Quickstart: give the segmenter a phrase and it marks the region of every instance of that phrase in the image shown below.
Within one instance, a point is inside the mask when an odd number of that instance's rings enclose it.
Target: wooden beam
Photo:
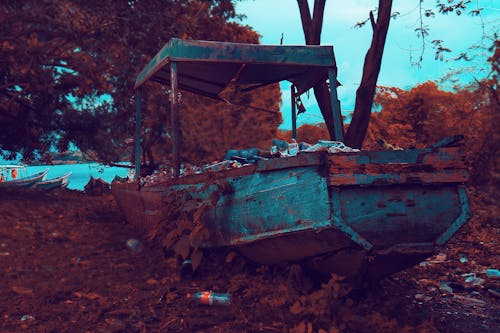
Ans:
[[[333,68],[329,68],[328,72],[329,76],[330,90],[330,98],[332,107],[334,126],[335,140],[343,142],[344,141],[343,132],[343,122],[341,114],[340,106],[340,102],[338,98],[336,86],[337,79],[336,76],[336,72]]]
[[[135,141],[134,139],[135,145],[135,173],[134,180],[138,180],[140,177],[140,165],[141,161],[140,154],[141,129],[141,97],[138,88],[136,91],[136,106],[135,129]]]
[[[297,131],[296,112],[295,93],[295,86],[293,85],[291,85],[291,102],[292,122],[292,138],[296,140],[297,138]]]
[[[173,159],[173,168],[174,166],[173,175],[175,177],[179,177],[180,173],[180,147],[181,143],[180,136],[180,126],[178,110],[178,98],[177,75],[177,62],[170,62],[170,72],[171,76],[170,83],[171,83],[170,90],[171,110],[172,132],[173,149],[172,153]]]

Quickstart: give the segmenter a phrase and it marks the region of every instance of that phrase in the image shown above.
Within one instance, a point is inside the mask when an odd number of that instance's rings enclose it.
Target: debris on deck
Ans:
[[[240,168],[255,163],[260,160],[265,160],[273,158],[285,158],[298,155],[297,154],[325,151],[330,154],[341,153],[358,152],[361,150],[348,147],[343,142],[335,141],[319,140],[314,144],[303,142],[298,143],[293,139],[289,142],[282,140],[274,139],[272,147],[268,150],[264,150],[256,148],[250,148],[238,150],[231,149],[227,151],[223,160],[214,162],[201,166],[197,166],[187,163],[181,164],[180,177],[211,172]],[[167,165],[162,165],[151,174],[140,178],[140,185],[146,187],[158,184],[174,178],[174,170],[173,166]]]

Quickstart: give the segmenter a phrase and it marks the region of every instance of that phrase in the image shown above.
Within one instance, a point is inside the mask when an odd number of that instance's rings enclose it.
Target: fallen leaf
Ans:
[[[33,295],[33,290],[25,287],[17,286],[12,286],[11,289],[16,293],[23,295]]]
[[[154,285],[158,284],[158,280],[154,279],[149,279],[145,282],[149,285]]]

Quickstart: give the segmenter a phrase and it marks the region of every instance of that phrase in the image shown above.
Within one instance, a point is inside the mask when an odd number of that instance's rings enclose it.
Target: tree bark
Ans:
[[[370,18],[373,30],[372,42],[366,54],[364,63],[362,79],[356,93],[356,98],[355,107],[351,122],[345,138],[345,143],[349,146],[360,149],[362,146],[368,128],[378,77],[380,70],[383,53],[391,16],[392,0],[379,0],[377,21],[374,20],[373,13],[370,13]]]
[[[301,19],[306,45],[320,45],[320,40],[322,28],[324,11],[326,0],[315,0],[314,4],[313,15],[311,15],[307,0],[297,0],[298,5],[301,17]],[[331,139],[335,140],[333,113],[330,101],[330,96],[328,87],[326,81],[317,84],[313,89],[315,95]]]

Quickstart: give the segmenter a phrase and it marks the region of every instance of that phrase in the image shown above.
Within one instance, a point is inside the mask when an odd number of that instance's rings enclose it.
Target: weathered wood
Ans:
[[[466,170],[439,170],[441,171],[427,172],[421,172],[405,173],[401,174],[397,173],[373,174],[349,173],[337,174],[331,174],[329,178],[329,185],[334,186],[361,185],[390,185],[407,183],[408,184],[431,184],[454,183],[465,183],[468,179],[468,174]]]
[[[171,110],[172,132],[172,137],[173,149],[172,153],[173,161],[173,167],[174,177],[179,177],[180,171],[180,148],[181,144],[180,131],[180,125],[178,109],[178,98],[177,75],[177,62],[171,62],[170,65],[171,78],[170,81],[170,92]]]
[[[362,164],[346,168],[338,165],[330,165],[329,170],[331,175],[348,173],[353,174],[367,174],[371,175],[378,174],[407,173],[430,173],[441,170],[465,170],[465,167],[455,168],[452,163],[444,163],[440,165],[419,163],[405,163],[401,164]]]
[[[340,106],[340,101],[338,100],[336,84],[337,84],[336,69],[330,68],[328,72],[329,73],[330,93],[330,102],[331,102],[334,125],[334,130],[335,136],[334,140],[342,142],[344,141],[343,127],[343,123]]]
[[[230,190],[221,195],[215,206],[209,209],[205,217],[207,226],[211,226],[210,237],[205,240],[204,246],[235,246],[251,259],[263,263],[274,263],[299,260],[325,258],[323,270],[345,274],[357,274],[362,272],[359,265],[369,265],[372,276],[379,277],[412,265],[415,260],[431,255],[440,244],[446,240],[462,226],[470,215],[467,203],[457,192],[457,183],[442,184],[443,175],[438,176],[430,184],[394,184],[390,186],[378,186],[373,182],[359,187],[359,181],[348,186],[332,186],[323,170],[326,165],[325,154],[313,153],[295,157],[258,162],[258,166],[253,166],[179,178],[167,183],[137,190],[137,184],[116,184],[112,188],[119,205],[134,222],[147,230],[162,222],[163,200],[171,191],[188,191],[193,199],[206,200],[216,188],[214,184],[218,179],[222,179],[229,184]],[[359,262],[351,267],[337,260],[345,260],[345,255],[334,255],[340,251],[361,251],[365,251],[365,255],[388,257],[391,261]]]
[[[291,85],[291,106],[292,126],[292,138],[296,140],[297,138],[297,128],[296,115],[297,117],[296,110],[296,105],[295,86],[293,85]]]
[[[428,168],[439,169],[453,168],[456,169],[466,169],[465,158],[465,153],[463,147],[449,147],[447,148],[434,149],[428,148],[423,149],[401,150],[371,151],[363,151],[356,153],[343,153],[333,154],[328,156],[330,167],[332,171],[349,169],[354,171],[363,168],[373,168],[382,167],[393,168],[404,168],[405,165],[411,168],[415,168],[420,167],[424,169]]]
[[[266,160],[259,161],[257,165],[257,171],[261,172],[266,171],[270,171],[288,168],[298,167],[305,166],[324,165],[325,157],[326,154],[324,152],[315,153],[301,154],[297,156],[281,158],[277,158]]]
[[[457,219],[463,225],[463,221],[459,218],[466,209],[460,197],[455,184],[447,184],[439,186],[423,186],[416,184],[401,184],[388,187],[383,186],[353,187],[339,187],[331,189],[333,209],[335,201],[340,209],[339,214],[343,222],[369,241],[378,250],[386,249],[399,244],[415,244],[416,248],[425,243],[434,243]]]
[[[135,136],[134,140],[135,146],[135,173],[134,180],[138,180],[140,177],[140,166],[141,162],[140,153],[141,129],[141,98],[140,93],[138,88],[136,91],[136,105],[135,128]]]
[[[465,156],[463,148],[454,147],[435,149],[428,148],[424,149],[350,153],[328,155],[329,171],[329,185],[334,186],[357,185],[386,185],[406,183],[419,183],[423,184],[442,183],[462,183],[468,180],[468,175],[465,163]]]

